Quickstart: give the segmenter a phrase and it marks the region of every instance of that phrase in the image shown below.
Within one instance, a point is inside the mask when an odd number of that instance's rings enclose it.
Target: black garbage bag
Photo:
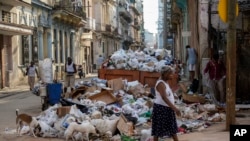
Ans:
[[[76,105],[77,108],[83,113],[87,113],[88,112],[88,108],[84,105],[79,104],[72,101],[68,100],[64,98],[62,98],[61,97],[60,102],[62,105],[63,106],[69,106]]]
[[[199,80],[198,79],[194,79],[191,85],[190,86],[189,90],[193,92],[194,93],[196,93],[198,91],[199,85]]]
[[[137,123],[138,119],[135,117],[134,117],[130,114],[123,114],[127,120],[131,122],[135,125]]]

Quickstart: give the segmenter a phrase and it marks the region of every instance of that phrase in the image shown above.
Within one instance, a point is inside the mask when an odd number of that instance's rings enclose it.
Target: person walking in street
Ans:
[[[64,93],[68,92],[67,91],[68,86],[69,87],[71,88],[71,93],[74,89],[75,81],[75,74],[77,71],[75,62],[74,64],[71,57],[69,57],[68,56],[67,61],[65,65],[65,76],[64,89]]]
[[[39,78],[38,73],[38,72],[35,65],[33,61],[31,61],[30,64],[26,69],[26,74],[28,77],[28,82],[30,89],[31,92],[34,88],[35,80],[35,76],[36,74],[38,79]]]
[[[192,82],[193,82],[195,75],[196,67],[197,59],[198,55],[196,50],[193,48],[189,46],[191,45],[187,45],[186,48],[187,49],[186,54],[186,58],[188,66],[189,74],[189,81]]]
[[[102,64],[104,61],[104,59],[102,55],[99,55],[99,56],[97,60],[97,69],[101,69]]]
[[[82,65],[79,65],[78,68],[78,75],[80,79],[83,78],[84,78],[84,74]]]
[[[216,102],[221,102],[221,104],[224,104],[225,102],[225,95],[224,88],[223,83],[224,85],[224,80],[226,77],[226,69],[224,64],[219,58],[219,54],[214,54],[212,60],[211,60],[207,63],[205,68],[204,70],[204,74],[208,73],[209,75],[208,81],[208,85],[210,92],[211,95],[213,99],[216,105],[217,104],[219,104]]]
[[[158,141],[158,138],[161,137],[167,136],[172,137],[174,141],[178,141],[178,139],[177,134],[178,130],[175,113],[179,116],[181,115],[180,110],[174,105],[175,101],[174,99],[174,95],[169,85],[169,83],[171,80],[174,74],[174,69],[168,66],[164,66],[161,71],[161,76],[156,83],[155,88],[156,97],[154,102],[152,116],[152,136],[154,137],[154,141]]]

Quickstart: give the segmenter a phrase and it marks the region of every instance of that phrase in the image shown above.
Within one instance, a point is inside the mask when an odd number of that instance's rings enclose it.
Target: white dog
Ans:
[[[107,120],[99,119],[93,119],[89,122],[93,125],[94,125],[101,135],[107,135],[109,136],[111,132],[111,137],[114,134],[117,127],[118,122],[119,118],[116,119],[112,120],[105,119]]]
[[[94,111],[91,115],[91,119],[101,119],[102,117],[102,113],[99,111]]]
[[[96,129],[92,124],[89,123],[91,122],[85,121],[86,122],[82,122],[81,124],[79,124],[75,122],[70,123],[68,127],[65,132],[66,141],[68,141],[71,136],[72,140],[74,140],[73,136],[74,132],[80,132],[84,134],[85,134],[87,140],[89,141],[89,133],[97,134]]]

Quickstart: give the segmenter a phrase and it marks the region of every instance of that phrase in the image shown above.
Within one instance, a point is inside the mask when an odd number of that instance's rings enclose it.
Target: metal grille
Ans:
[[[15,13],[4,11],[2,11],[2,19],[0,19],[4,22],[9,23],[15,23],[16,25],[17,21],[17,14]]]

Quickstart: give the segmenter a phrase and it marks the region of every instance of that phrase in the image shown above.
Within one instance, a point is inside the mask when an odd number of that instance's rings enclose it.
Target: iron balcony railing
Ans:
[[[55,2],[54,9],[55,10],[65,10],[76,15],[81,17],[85,20],[86,20],[86,16],[85,9],[83,8],[84,6],[82,2],[83,1],[67,0],[58,0]]]
[[[1,18],[0,18],[2,22],[8,23],[12,23],[17,24],[17,14],[12,12],[4,11],[2,9],[0,17],[1,15]]]

